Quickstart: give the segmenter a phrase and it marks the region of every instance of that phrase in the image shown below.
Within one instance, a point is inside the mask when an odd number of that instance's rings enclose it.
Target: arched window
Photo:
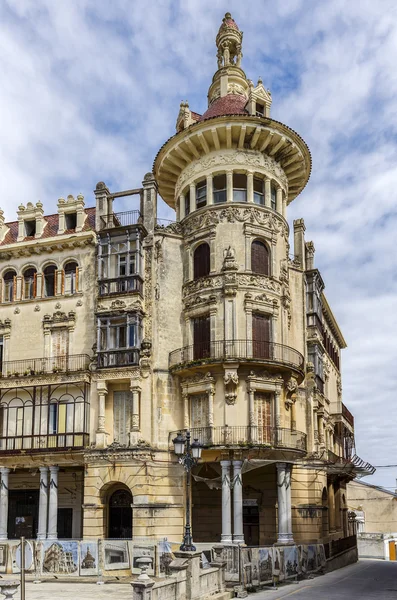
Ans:
[[[44,293],[45,297],[51,297],[55,295],[56,291],[56,272],[57,270],[55,265],[50,265],[45,268],[43,272],[44,286]]]
[[[270,260],[269,251],[267,245],[260,241],[255,239],[251,246],[251,271],[258,274],[269,275],[270,271]]]
[[[15,280],[16,274],[15,270],[10,269],[4,274],[3,279],[4,288],[3,295],[3,302],[11,302],[14,300],[15,286]]]
[[[70,261],[65,264],[64,269],[65,280],[64,289],[64,294],[74,294],[78,289],[78,265],[76,261]]]
[[[210,273],[210,246],[206,243],[201,243],[196,249],[194,253],[194,279],[206,276]]]
[[[35,298],[36,294],[36,273],[37,273],[35,268],[29,268],[24,271],[23,276],[24,282],[23,299],[31,299]]]

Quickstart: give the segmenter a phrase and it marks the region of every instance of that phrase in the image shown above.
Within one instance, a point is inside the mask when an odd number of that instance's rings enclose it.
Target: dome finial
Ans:
[[[218,69],[232,65],[240,67],[242,56],[242,40],[243,34],[232,17],[230,12],[226,12],[216,38],[217,51]]]

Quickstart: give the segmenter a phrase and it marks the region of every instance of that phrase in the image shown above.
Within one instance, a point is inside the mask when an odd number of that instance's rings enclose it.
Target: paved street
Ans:
[[[291,600],[317,600],[321,598],[325,600],[397,600],[397,562],[388,562],[373,560],[362,560],[357,563],[319,577],[296,584],[284,586],[274,592],[268,590],[249,595],[249,600],[277,600],[283,598],[291,598]]]
[[[363,560],[358,563],[319,577],[296,584],[286,585],[275,591],[265,590],[249,595],[249,600],[277,600],[283,598],[291,598],[291,600],[317,600],[321,597],[325,600],[395,600],[397,596],[397,563],[371,560]],[[126,583],[98,585],[94,583],[70,583],[58,581],[59,582],[44,582],[38,585],[27,581],[26,592],[26,600],[52,600],[77,598],[81,600],[100,600],[104,599],[111,600],[132,599],[132,587]],[[20,600],[20,595],[16,594],[15,600]]]

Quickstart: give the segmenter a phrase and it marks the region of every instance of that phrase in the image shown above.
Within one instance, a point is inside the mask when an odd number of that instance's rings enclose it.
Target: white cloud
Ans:
[[[0,111],[2,119],[0,201],[8,219],[14,219],[19,202],[42,200],[47,213],[55,210],[57,197],[82,191],[88,205],[93,204],[92,190],[98,180],[105,180],[112,189],[138,186],[161,144],[173,133],[180,100],[189,99],[192,110],[205,111],[207,89],[216,66],[215,36],[223,14],[230,9],[244,32],[244,68],[252,80],[261,75],[273,92],[273,116],[297,130],[309,144],[313,155],[313,175],[304,193],[290,206],[290,218],[305,217],[308,239],[313,238],[317,249],[316,263],[325,278],[326,291],[350,346],[344,357],[344,400],[356,415],[358,446],[363,458],[377,464],[393,462],[394,440],[389,428],[396,416],[393,394],[396,382],[395,306],[397,297],[396,220],[397,154],[397,26],[395,2],[388,0],[372,0],[319,2],[315,0],[257,0],[244,4],[239,1],[157,0],[153,2],[118,0],[108,3],[91,0],[9,0],[0,4],[0,69],[2,76]],[[390,485],[392,473],[382,471],[372,480]],[[163,208],[163,216],[170,218],[170,212]]]

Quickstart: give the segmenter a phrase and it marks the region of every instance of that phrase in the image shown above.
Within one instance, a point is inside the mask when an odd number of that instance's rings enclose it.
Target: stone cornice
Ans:
[[[94,231],[83,232],[71,234],[59,235],[50,238],[29,240],[0,246],[0,252],[1,260],[7,260],[11,258],[25,257],[29,256],[62,251],[77,248],[83,248],[86,246],[95,246],[96,242],[96,235]]]
[[[48,385],[57,385],[65,383],[90,383],[91,379],[91,374],[81,372],[77,372],[74,374],[67,375],[63,373],[46,374],[34,376],[24,376],[0,378],[0,389],[6,389]]]

